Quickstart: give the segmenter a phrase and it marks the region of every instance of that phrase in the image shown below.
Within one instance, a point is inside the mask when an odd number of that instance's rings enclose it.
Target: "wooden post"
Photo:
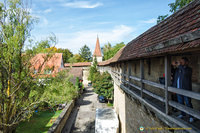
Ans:
[[[129,82],[128,87],[130,90],[131,77],[130,79],[131,73],[131,62],[128,62],[128,84]]]
[[[168,86],[170,86],[171,80],[171,57],[169,56],[165,56],[165,113],[168,114],[169,113],[168,100],[169,102],[168,97]]]
[[[122,81],[123,75],[122,77],[123,70],[122,72],[123,64],[124,63],[120,62],[120,67],[119,65],[120,72],[120,76],[119,74],[120,78],[120,82],[122,85],[123,82]]]
[[[141,59],[140,62],[140,72],[141,86],[141,96],[143,99],[143,95],[144,83],[142,83],[142,81],[144,78],[144,59]]]
[[[124,83],[125,79],[125,75],[124,77],[125,71],[125,63],[123,61],[122,66],[122,84],[125,85],[125,81]]]

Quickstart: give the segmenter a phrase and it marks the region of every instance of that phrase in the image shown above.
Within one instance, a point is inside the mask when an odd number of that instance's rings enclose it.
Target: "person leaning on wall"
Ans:
[[[175,73],[173,85],[174,87],[185,90],[192,91],[192,68],[188,67],[189,61],[187,57],[182,57],[180,61],[180,64],[177,69]],[[193,108],[191,101],[191,97],[190,99],[189,97],[178,94],[177,93],[177,97],[178,103],[185,105],[183,104],[185,103],[187,107]],[[186,115],[185,112],[181,111],[181,114],[177,117],[181,119]],[[195,120],[194,119],[190,114],[189,122],[191,123]]]

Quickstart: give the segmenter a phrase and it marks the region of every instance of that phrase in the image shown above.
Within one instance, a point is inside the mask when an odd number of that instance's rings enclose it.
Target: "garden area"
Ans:
[[[60,115],[64,107],[72,100],[76,98],[79,94],[80,90],[82,90],[81,80],[78,80],[78,78],[76,78],[76,84],[74,85],[69,81],[73,78],[69,75],[68,76],[68,71],[60,71],[56,77],[49,77],[43,80],[42,84],[39,85],[44,91],[43,95],[41,95],[41,99],[46,99],[44,100],[49,102],[42,102],[36,107],[35,108],[33,115],[27,120],[20,123],[17,127],[17,128],[16,132],[19,133],[23,132],[24,133],[34,133],[38,132],[42,133],[46,133]]]
[[[62,111],[63,110],[54,111],[56,112],[49,110],[45,111],[39,112],[38,113],[34,113],[34,114],[29,121],[21,122],[17,128],[16,133],[47,133],[48,130],[53,124]]]

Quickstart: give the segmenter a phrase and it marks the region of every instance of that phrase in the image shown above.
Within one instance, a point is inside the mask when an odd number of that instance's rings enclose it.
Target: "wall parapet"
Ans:
[[[63,110],[59,116],[51,127],[49,128],[48,133],[61,133],[63,128],[64,128],[65,124],[68,119],[73,108],[75,104],[75,101],[73,100],[69,102]]]

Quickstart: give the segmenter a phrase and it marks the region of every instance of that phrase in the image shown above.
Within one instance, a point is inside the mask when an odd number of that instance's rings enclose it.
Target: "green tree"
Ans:
[[[110,43],[109,43],[105,45],[104,44],[103,51],[103,59],[106,60],[107,60],[113,57],[121,48],[125,46],[124,42],[122,42],[117,44],[114,46],[112,48]]]
[[[80,47],[79,54],[84,60],[84,62],[90,62],[92,58],[91,55],[92,55],[90,49],[87,45],[84,45],[81,49]]]
[[[63,59],[64,63],[69,63],[70,61],[69,60],[72,56],[73,58],[73,53],[68,49],[59,49],[61,48],[57,49],[56,53],[57,52],[58,53],[63,53]]]
[[[72,100],[78,96],[78,88],[73,85],[70,81],[72,77],[70,76],[69,75],[67,71],[63,70],[57,74],[56,78],[52,77],[48,77],[48,80],[45,80],[45,86],[43,87],[44,93],[40,96],[43,101],[47,101],[50,106],[53,107],[59,104],[64,104],[62,103],[69,102],[71,100]]]
[[[170,6],[170,11],[171,13],[175,13],[177,11],[181,8],[193,1],[195,0],[175,0],[175,2],[173,3],[168,4],[169,8]],[[167,15],[162,15],[158,16],[157,21],[157,23],[159,23],[166,19],[168,17],[168,13]]]
[[[103,49],[103,59],[105,60],[109,59],[109,53],[112,47],[110,43],[108,41],[108,44],[105,44],[102,49]]]
[[[38,86],[38,78],[33,76],[33,71],[30,69],[31,67],[30,59],[37,53],[36,49],[30,49],[24,54],[25,43],[30,37],[30,32],[32,28],[35,21],[31,16],[29,11],[27,7],[28,7],[26,0],[5,0],[5,2],[0,4],[0,93],[0,132],[9,133],[14,132],[19,122],[29,119],[34,111],[35,105],[41,103],[41,96],[44,92],[43,88]]]
[[[114,96],[113,91],[114,91],[113,82],[111,75],[107,72],[105,72],[101,74],[98,72],[96,72],[94,77],[93,84],[94,90],[99,96],[103,96],[107,98],[109,102],[110,100],[112,101]]]
[[[68,61],[70,62],[68,63],[74,64],[72,63],[83,62],[86,61],[78,54],[74,54],[72,58],[71,56]]]
[[[89,73],[88,80],[92,81],[93,83],[93,81],[95,78],[94,77],[96,72],[97,74],[97,66],[98,64],[96,56],[95,57],[93,63],[90,68]]]

